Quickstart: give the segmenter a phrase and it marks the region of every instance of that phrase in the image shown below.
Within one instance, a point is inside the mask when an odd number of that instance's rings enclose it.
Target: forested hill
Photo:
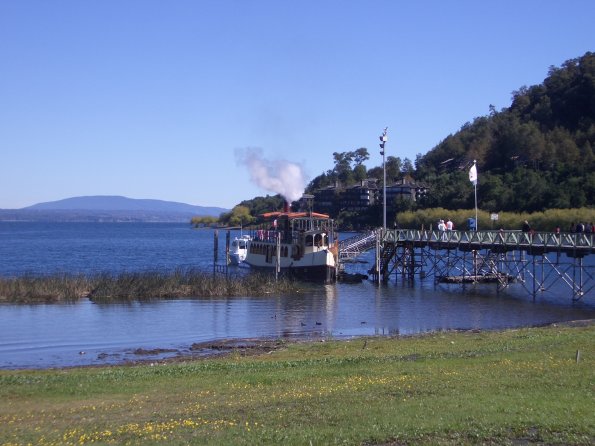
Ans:
[[[391,156],[386,157],[387,184],[406,178],[429,186],[429,193],[417,200],[400,199],[388,204],[391,217],[397,212],[422,208],[469,209],[474,208],[474,190],[469,181],[468,172],[473,160],[477,160],[478,178],[478,205],[484,211],[532,212],[556,208],[562,209],[595,206],[595,158],[593,151],[595,144],[595,53],[590,52],[579,58],[567,61],[560,67],[550,67],[548,75],[542,84],[529,87],[524,86],[513,92],[511,106],[498,111],[490,105],[490,113],[463,125],[457,133],[448,136],[439,144],[424,155],[418,154],[415,161]],[[382,186],[383,174],[382,165],[367,169],[364,162],[370,159],[366,147],[352,151],[332,153],[335,167],[312,179],[305,191],[312,194],[325,187],[336,185],[347,187],[369,178],[376,178],[378,186]],[[246,222],[264,209],[280,209],[283,201],[280,196],[242,201],[236,220]],[[377,225],[380,212],[377,205],[363,212],[336,211],[333,216],[347,226],[357,220],[359,225]]]
[[[568,208],[595,205],[595,157],[593,151],[595,144],[595,53],[590,52],[579,58],[567,61],[560,67],[551,67],[547,77],[542,84],[521,88],[513,93],[511,106],[498,112],[490,106],[490,114],[466,124],[455,134],[447,137],[436,147],[416,160],[415,179],[429,183],[432,191],[425,204],[426,207],[467,208],[473,207],[473,197],[470,193],[467,171],[474,158],[479,172],[478,192],[483,210],[536,211],[548,208]]]

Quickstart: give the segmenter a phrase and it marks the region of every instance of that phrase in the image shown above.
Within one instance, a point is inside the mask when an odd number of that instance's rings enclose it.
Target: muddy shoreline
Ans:
[[[292,344],[303,344],[332,341],[347,342],[360,340],[365,347],[368,340],[380,337],[384,339],[402,339],[416,337],[432,336],[438,333],[475,333],[518,330],[530,328],[549,327],[555,328],[560,326],[571,327],[582,327],[594,325],[595,319],[588,319],[499,330],[475,329],[455,329],[440,331],[435,331],[406,335],[376,336],[358,336],[346,338],[330,338],[322,336],[297,337],[293,338],[256,338],[228,339],[217,341],[209,341],[194,343],[188,348],[173,349],[169,348],[156,348],[152,349],[136,348],[130,349],[125,352],[134,356],[132,359],[128,357],[110,363],[57,367],[49,367],[38,370],[109,367],[148,365],[153,366],[208,360],[236,355],[241,357],[262,355],[283,349]],[[107,353],[98,354],[98,360],[121,356]]]

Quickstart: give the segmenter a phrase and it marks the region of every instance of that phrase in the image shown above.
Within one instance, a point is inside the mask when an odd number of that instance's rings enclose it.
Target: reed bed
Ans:
[[[152,271],[140,272],[124,272],[117,274],[103,273],[89,276],[83,275],[58,274],[47,276],[39,276],[27,275],[9,278],[0,278],[0,302],[21,303],[50,302],[74,302],[82,298],[88,298],[93,301],[102,302],[186,298],[197,298],[247,296],[260,296],[273,293],[278,294],[298,292],[301,287],[298,283],[287,278],[276,280],[273,276],[264,274],[248,274],[244,276],[225,275],[191,269],[180,269],[169,272]]]
[[[0,302],[23,303],[46,302],[73,302],[87,295],[92,288],[92,280],[82,275],[57,274],[49,276],[39,276],[27,275],[10,278],[0,278]]]
[[[549,209],[542,212],[527,213],[499,212],[497,221],[491,221],[491,212],[479,209],[478,213],[479,225],[480,230],[498,229],[513,230],[520,230],[523,222],[527,220],[536,231],[553,231],[558,227],[564,232],[569,231],[579,222],[587,224],[595,222],[595,208],[579,208],[577,209]],[[437,222],[441,219],[450,219],[454,224],[455,230],[468,230],[467,218],[475,218],[475,210],[471,209],[465,210],[449,210],[441,208],[433,208],[398,213],[396,219],[401,228],[414,228],[437,229]]]

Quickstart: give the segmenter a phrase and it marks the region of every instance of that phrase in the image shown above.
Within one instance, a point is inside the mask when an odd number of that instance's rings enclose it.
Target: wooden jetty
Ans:
[[[593,262],[584,262],[585,257],[595,253],[594,233],[560,233],[508,231],[444,231],[397,229],[377,232],[376,264],[371,272],[378,283],[388,281],[391,274],[412,280],[417,276],[421,278],[433,276],[436,283],[498,283],[498,290],[514,282],[520,282],[535,297],[538,292],[547,290],[555,283],[561,283],[571,288],[573,300],[579,300],[595,289],[595,275]]]

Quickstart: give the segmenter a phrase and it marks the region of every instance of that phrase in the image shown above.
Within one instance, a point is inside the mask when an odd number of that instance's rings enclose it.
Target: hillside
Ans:
[[[386,162],[387,184],[406,178],[428,186],[429,193],[415,201],[404,199],[388,203],[390,216],[397,212],[426,208],[469,209],[474,207],[474,190],[469,181],[468,172],[473,160],[477,160],[478,180],[478,206],[485,211],[532,212],[555,208],[563,209],[595,206],[595,57],[595,53],[588,52],[584,56],[567,61],[560,67],[550,67],[548,75],[541,85],[523,86],[513,93],[510,107],[497,111],[492,105],[488,115],[475,118],[472,122],[465,123],[458,132],[450,135],[424,155],[418,153],[415,162],[388,155]],[[367,178],[376,178],[378,186],[382,186],[383,174],[382,165],[367,169],[363,164],[369,157],[367,149],[361,148],[354,151],[333,154],[334,168],[313,179],[308,186],[307,193],[313,193],[322,188],[337,184],[346,188]],[[348,220],[368,216],[368,224],[378,224],[379,210],[372,208],[367,211],[359,211],[355,217],[342,212],[333,216]]]
[[[196,216],[217,216],[229,210],[223,208],[195,206],[183,203],[150,199],[135,199],[119,196],[86,196],[82,197],[74,197],[56,201],[40,203],[20,209],[6,210],[0,210],[0,220],[55,221],[128,221],[185,222]]]
[[[542,84],[529,87],[524,86],[513,93],[511,106],[498,112],[492,108],[490,114],[465,124],[456,134],[447,136],[438,146],[417,159],[415,177],[432,184],[432,192],[426,205],[430,207],[439,206],[450,208],[472,207],[473,201],[468,184],[467,171],[473,160],[477,160],[479,175],[478,193],[482,208],[494,211],[539,211],[549,208],[575,208],[595,205],[595,157],[593,151],[595,144],[595,53],[587,53],[582,57],[567,61],[560,67],[550,67],[549,74]]]

